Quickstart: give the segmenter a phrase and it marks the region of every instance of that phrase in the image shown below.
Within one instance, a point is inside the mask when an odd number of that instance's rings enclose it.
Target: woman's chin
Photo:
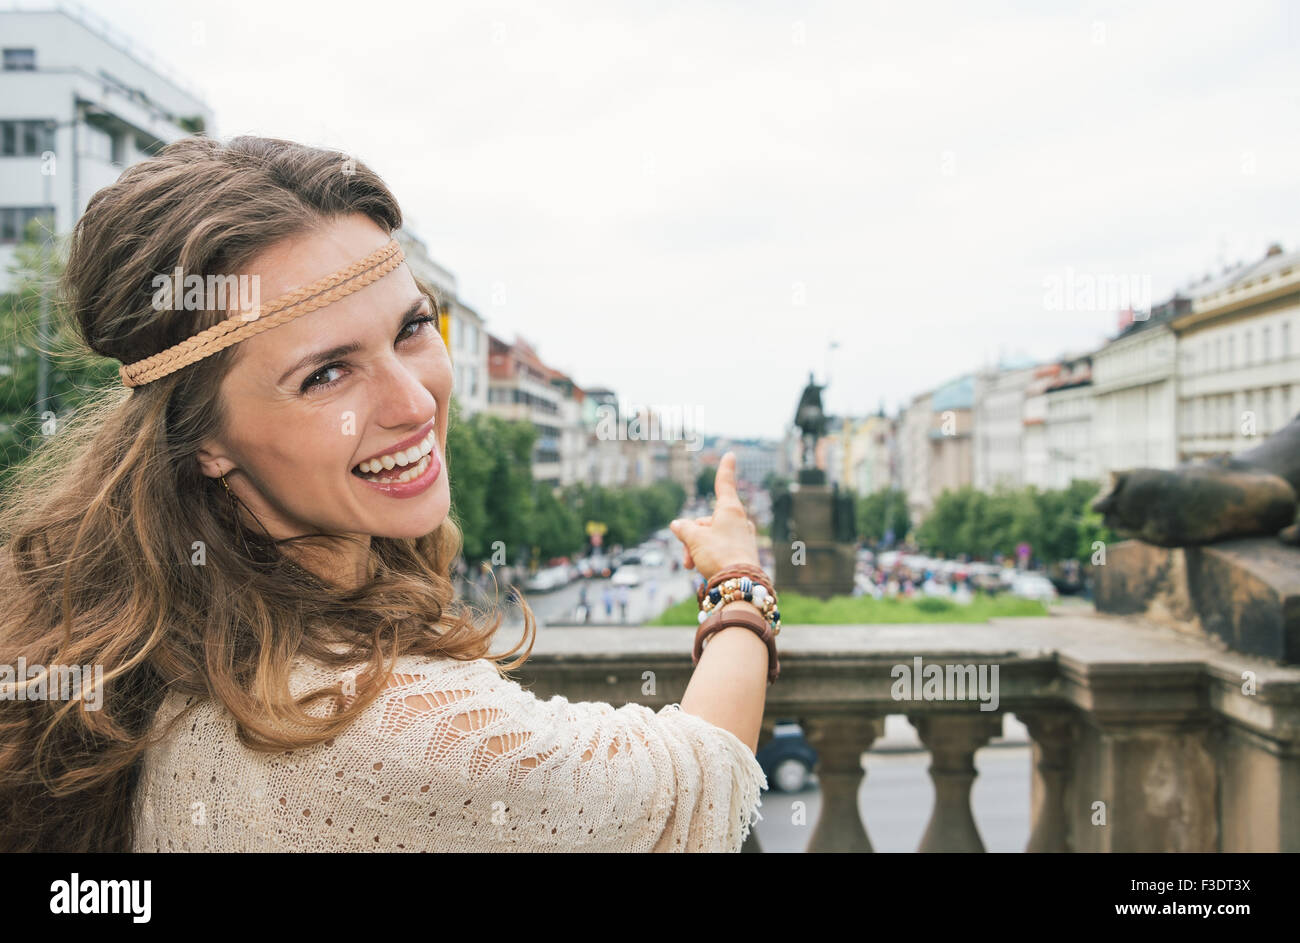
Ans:
[[[449,512],[449,501],[445,488],[440,491],[436,487],[421,499],[393,502],[400,506],[385,515],[383,520],[371,519],[369,531],[374,537],[403,538],[418,538],[433,532],[447,520]]]

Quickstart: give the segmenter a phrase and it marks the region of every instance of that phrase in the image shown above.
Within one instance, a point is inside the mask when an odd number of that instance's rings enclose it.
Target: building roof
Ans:
[[[1167,325],[1172,321],[1191,310],[1192,303],[1190,295],[1181,292],[1176,293],[1165,301],[1152,307],[1145,317],[1139,318],[1135,315],[1134,320],[1121,329],[1107,344],[1114,343],[1150,329]]]
[[[1279,245],[1273,245],[1264,257],[1252,264],[1241,266],[1196,287],[1190,317],[1183,319],[1179,326],[1195,324],[1223,312],[1247,307],[1300,290],[1300,252],[1284,252]]]
[[[966,375],[944,385],[935,390],[933,394],[931,407],[932,411],[937,412],[956,409],[969,409],[973,407],[975,379],[973,375]]]

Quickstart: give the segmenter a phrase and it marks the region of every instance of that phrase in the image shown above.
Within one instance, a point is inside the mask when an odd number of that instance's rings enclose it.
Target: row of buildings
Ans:
[[[1113,471],[1136,467],[1170,468],[1180,463],[1246,451],[1286,424],[1300,411],[1300,353],[1292,345],[1300,330],[1300,255],[1273,244],[1258,262],[1234,267],[1142,312],[1121,311],[1117,334],[1097,350],[1044,363],[1005,362],[990,370],[976,371],[914,397],[895,417],[838,418],[819,447],[818,460],[831,480],[864,494],[892,486],[904,489],[913,521],[922,520],[942,491],[969,485],[982,490],[1028,486],[1059,490],[1077,479],[1105,482]],[[791,434],[784,453],[792,454]]]
[[[95,191],[115,181],[122,170],[183,136],[201,131],[216,136],[214,114],[203,98],[147,52],[85,10],[71,5],[54,10],[0,12],[0,293],[9,290],[9,265],[27,224],[35,218],[53,218],[55,235],[69,234]],[[699,464],[709,462],[725,444],[691,437],[695,431],[646,407],[628,408],[611,388],[581,386],[575,379],[548,365],[525,338],[504,339],[491,332],[482,317],[461,297],[454,274],[434,260],[420,235],[403,229],[397,235],[414,275],[435,289],[442,300],[443,337],[453,361],[455,393],[466,419],[479,411],[531,423],[538,433],[532,457],[535,479],[559,488],[578,481],[614,487],[648,484],[661,479],[677,480],[692,496]],[[762,454],[745,462],[751,475],[763,465]]]

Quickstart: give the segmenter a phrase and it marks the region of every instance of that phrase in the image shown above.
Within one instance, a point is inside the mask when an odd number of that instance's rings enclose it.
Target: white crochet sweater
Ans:
[[[382,695],[337,738],[311,748],[282,753],[258,753],[240,745],[233,716],[217,702],[171,693],[155,720],[161,725],[198,700],[198,706],[158,745],[147,750],[135,800],[135,851],[518,851],[737,852],[750,830],[767,782],[753,753],[735,735],[673,705],[656,712],[639,704],[572,703],[559,695],[545,701],[500,676],[488,660],[465,661],[401,657]],[[338,682],[345,672],[298,660],[289,687],[294,696]],[[331,708],[322,704],[309,709],[320,717]]]

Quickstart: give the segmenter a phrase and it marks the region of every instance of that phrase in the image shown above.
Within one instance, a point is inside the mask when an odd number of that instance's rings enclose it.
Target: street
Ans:
[[[622,624],[635,625],[656,617],[671,605],[693,594],[692,571],[680,568],[673,574],[671,563],[674,559],[681,561],[682,545],[673,537],[664,549],[664,563],[656,567],[641,565],[637,567],[641,576],[640,585],[629,587],[626,620],[618,603],[618,587],[612,584],[612,578],[577,579],[563,588],[547,592],[524,591],[525,598],[532,609],[541,629],[548,625],[569,625],[582,624],[577,616],[580,594],[585,587],[590,611],[587,624],[598,625]],[[503,625],[522,628],[522,620],[518,606],[509,606]],[[607,614],[603,598],[606,588],[610,590],[610,608]]]

